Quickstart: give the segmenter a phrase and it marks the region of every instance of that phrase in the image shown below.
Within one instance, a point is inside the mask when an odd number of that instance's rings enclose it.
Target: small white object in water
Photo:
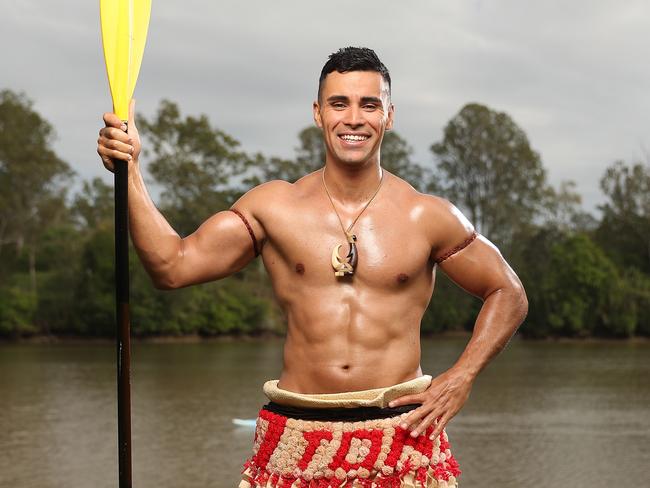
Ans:
[[[255,428],[256,424],[256,419],[244,419],[232,418],[232,423],[238,426],[246,427],[251,428]]]

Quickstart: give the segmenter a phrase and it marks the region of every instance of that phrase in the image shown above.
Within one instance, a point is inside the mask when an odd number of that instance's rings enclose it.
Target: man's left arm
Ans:
[[[471,234],[463,241],[459,239],[459,244],[464,247],[445,258],[439,265],[452,280],[468,292],[482,299],[483,304],[476,320],[472,336],[463,353],[452,367],[432,380],[430,387],[423,393],[401,397],[391,402],[389,407],[415,403],[423,404],[405,418],[403,428],[410,428],[412,437],[418,436],[434,423],[436,427],[431,436],[435,438],[464,405],[468,398],[473,382],[481,370],[504,348],[527,314],[528,306],[526,295],[520,280],[495,246],[481,235],[473,239]],[[458,221],[467,229],[467,222]],[[458,235],[455,227],[450,233]]]

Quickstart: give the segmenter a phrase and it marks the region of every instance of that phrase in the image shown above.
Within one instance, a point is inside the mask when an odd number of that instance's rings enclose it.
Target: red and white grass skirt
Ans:
[[[456,488],[460,469],[454,457],[445,431],[432,440],[433,425],[416,438],[410,437],[410,431],[402,429],[399,425],[409,412],[391,417],[360,421],[340,421],[302,420],[275,413],[263,408],[259,413],[254,438],[253,455],[245,463],[239,488],[250,488],[255,487],[276,488],[376,488],[413,487]]]

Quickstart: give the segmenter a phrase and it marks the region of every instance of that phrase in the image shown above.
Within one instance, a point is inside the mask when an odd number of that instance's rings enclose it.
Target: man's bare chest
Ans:
[[[431,275],[433,264],[430,258],[431,245],[420,223],[407,212],[402,212],[393,207],[380,207],[364,213],[349,231],[356,236],[355,248],[357,259],[353,277],[335,277],[335,262],[338,258],[342,260],[348,256],[351,246],[335,213],[325,207],[311,208],[307,206],[296,205],[294,209],[272,215],[265,227],[267,237],[264,252],[265,263],[271,274],[275,272],[287,277],[293,275],[305,282],[322,283],[356,280],[371,286],[404,288],[410,284]],[[340,216],[346,229],[354,219],[344,214]]]

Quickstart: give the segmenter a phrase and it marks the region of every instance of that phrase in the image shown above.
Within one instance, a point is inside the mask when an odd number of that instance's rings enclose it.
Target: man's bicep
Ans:
[[[469,244],[440,263],[440,267],[450,279],[468,292],[482,299],[486,298],[492,293],[504,287],[512,285],[520,286],[520,282],[515,273],[505,260],[498,249],[488,239],[478,234]]]
[[[254,245],[255,234],[253,229],[252,218],[246,218],[245,213],[235,208],[217,213],[208,219],[192,234],[182,240],[180,254],[174,273],[176,287],[180,287],[224,278],[242,269],[259,254],[259,248]]]

